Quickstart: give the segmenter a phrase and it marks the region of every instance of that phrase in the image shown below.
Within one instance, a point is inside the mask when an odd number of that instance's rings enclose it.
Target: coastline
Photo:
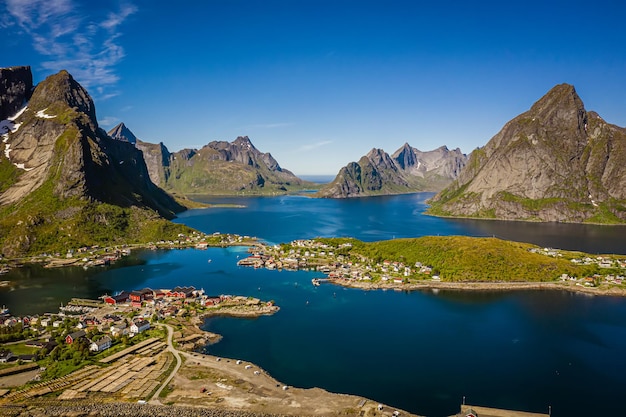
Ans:
[[[368,283],[338,278],[329,278],[328,282],[332,284],[344,287],[366,290],[394,290],[409,291],[432,290],[475,291],[491,291],[495,292],[529,290],[558,290],[583,293],[589,295],[626,297],[626,289],[614,287],[589,287],[561,282],[454,282],[426,280],[421,283],[395,284],[393,283]]]

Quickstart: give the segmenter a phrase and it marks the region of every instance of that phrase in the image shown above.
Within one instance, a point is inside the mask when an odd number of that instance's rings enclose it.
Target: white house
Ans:
[[[134,334],[137,334],[149,329],[150,329],[150,324],[148,321],[144,320],[138,320],[133,322],[133,323],[130,327],[130,332]]]
[[[111,339],[109,336],[105,336],[100,339],[96,341],[91,342],[89,346],[89,350],[93,352],[100,352],[111,347]]]
[[[122,322],[117,324],[110,327],[110,331],[113,337],[117,337],[125,335],[129,333],[129,329],[127,327],[126,323]]]

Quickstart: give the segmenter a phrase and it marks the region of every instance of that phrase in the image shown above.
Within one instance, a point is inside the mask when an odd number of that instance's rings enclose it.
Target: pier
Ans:
[[[327,283],[331,281],[330,279],[326,278],[313,278],[311,281],[314,286],[318,286],[322,283]]]
[[[550,417],[550,414],[526,412],[520,411],[500,409],[463,404],[459,413],[454,416],[449,417]]]

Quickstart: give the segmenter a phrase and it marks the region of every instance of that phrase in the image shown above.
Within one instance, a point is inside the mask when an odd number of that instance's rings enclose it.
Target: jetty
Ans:
[[[322,283],[326,283],[331,282],[331,280],[327,278],[313,278],[311,281],[314,286],[318,286]]]
[[[550,414],[526,412],[522,411],[509,410],[477,406],[463,404],[459,413],[452,417],[550,417]]]

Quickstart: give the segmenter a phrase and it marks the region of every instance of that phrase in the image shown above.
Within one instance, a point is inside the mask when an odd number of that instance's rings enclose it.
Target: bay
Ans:
[[[146,287],[169,288],[178,285],[193,285],[212,294],[243,294],[275,301],[282,309],[275,315],[256,319],[210,318],[204,328],[224,335],[222,342],[206,347],[210,354],[253,361],[285,384],[302,387],[318,386],[331,391],[357,394],[423,415],[440,416],[456,413],[464,395],[470,404],[544,412],[551,406],[555,416],[622,414],[621,393],[626,384],[626,302],[623,298],[593,297],[561,291],[480,292],[432,292],[364,291],[327,285],[312,287],[310,280],[316,273],[258,270],[236,266],[237,260],[246,255],[246,248],[217,248],[206,250],[136,251],[116,266],[97,269],[67,268],[50,271],[34,265],[11,271],[4,278],[12,284],[0,290],[0,301],[17,314],[51,311],[72,297],[96,297],[105,293]],[[202,198],[206,202],[242,205],[246,207],[190,210],[175,220],[208,233],[219,232],[256,236],[271,243],[321,236],[352,236],[366,241],[428,235],[449,235],[494,236],[558,248],[581,250],[593,253],[625,253],[625,229],[621,227],[442,219],[422,215],[429,194],[409,195],[346,200],[321,200],[298,196],[246,198]]]

